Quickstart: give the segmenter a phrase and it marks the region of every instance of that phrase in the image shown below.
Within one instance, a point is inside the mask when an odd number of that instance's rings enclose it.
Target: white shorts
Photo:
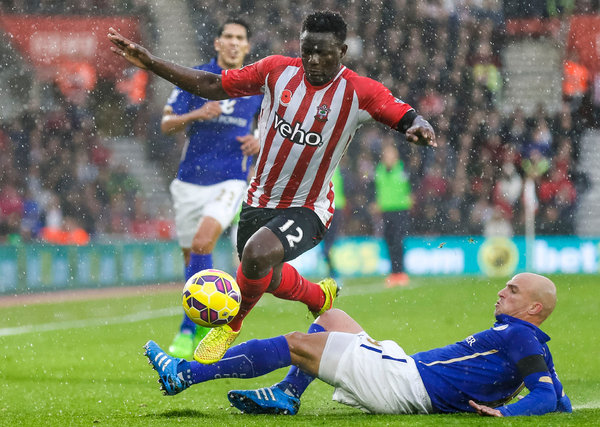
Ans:
[[[190,248],[194,236],[198,229],[200,221],[203,217],[210,216],[219,222],[223,230],[229,226],[240,208],[241,202],[247,188],[247,182],[240,180],[230,180],[207,186],[202,186],[185,182],[176,179],[171,182],[170,189],[174,206],[176,231],[179,243],[182,248]]]
[[[324,349],[319,368],[319,378],[335,387],[333,400],[362,410],[369,413],[386,414],[427,414],[433,412],[432,404],[413,359],[394,341],[375,341],[365,333],[353,334],[331,331]]]

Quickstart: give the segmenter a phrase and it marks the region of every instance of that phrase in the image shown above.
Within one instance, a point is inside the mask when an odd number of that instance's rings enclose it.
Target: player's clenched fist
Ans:
[[[114,53],[123,57],[136,66],[143,69],[147,69],[149,65],[152,62],[151,55],[148,50],[124,37],[113,28],[109,28],[108,38],[114,45],[111,49]]]

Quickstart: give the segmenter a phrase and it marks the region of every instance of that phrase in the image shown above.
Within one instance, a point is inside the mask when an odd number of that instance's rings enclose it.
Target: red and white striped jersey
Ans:
[[[332,176],[357,129],[366,122],[375,120],[394,128],[408,111],[412,110],[411,106],[394,97],[386,87],[371,79],[360,76],[342,65],[334,79],[322,86],[313,86],[306,80],[301,59],[281,56],[271,56],[238,70],[222,70],[222,86],[232,98],[264,93],[259,123],[261,149],[258,157],[255,176],[251,180],[246,201],[250,206],[268,208],[306,207],[314,210],[324,224],[328,227],[334,211]]]

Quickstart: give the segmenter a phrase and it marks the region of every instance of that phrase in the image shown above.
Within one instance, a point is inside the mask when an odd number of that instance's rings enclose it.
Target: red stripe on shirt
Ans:
[[[261,181],[262,177],[273,142],[274,137],[277,131],[272,124],[265,139],[265,144],[262,150],[262,154],[257,162],[257,171],[248,191],[247,204],[252,204],[252,200],[257,189]],[[288,82],[285,89],[293,90],[299,85],[303,77],[303,73],[300,67],[297,72]],[[280,104],[277,110],[277,114],[281,116],[283,115],[287,107],[281,104]],[[275,103],[275,98],[276,94],[274,92],[275,86],[272,87],[272,97]]]
[[[329,201],[329,205],[327,209],[327,211],[331,214],[326,224],[325,225],[328,229],[332,221],[334,212],[334,199],[333,182],[330,182],[329,186],[329,190],[327,194],[327,198]]]
[[[342,102],[342,108],[339,115],[334,129],[321,164],[318,171],[304,206],[314,210],[314,204],[320,193],[325,177],[330,165],[333,153],[347,123],[348,116],[351,110],[353,97],[354,89],[352,84],[347,84],[345,90]]]
[[[284,138],[277,154],[274,163],[268,173],[268,177],[264,185],[264,191],[259,200],[259,207],[265,207],[269,201],[273,187],[277,180],[285,164],[287,158],[291,150],[295,143]],[[303,123],[315,93],[314,91],[311,91],[306,93],[301,102],[291,123],[292,127],[297,123]],[[297,89],[297,86],[293,88],[288,88],[293,91]],[[300,75],[303,76],[303,70],[300,70]],[[272,126],[272,130],[276,132],[274,126]],[[281,118],[284,114],[279,114]]]
[[[292,175],[283,192],[277,208],[286,208],[290,206],[299,187],[307,171],[310,162],[316,151],[320,147],[314,147],[306,145],[303,150],[294,168]],[[325,104],[327,107],[331,108],[333,98],[342,79],[338,78],[326,92],[319,104],[321,105]],[[320,121],[315,119],[311,127],[310,132],[321,133],[327,121]]]

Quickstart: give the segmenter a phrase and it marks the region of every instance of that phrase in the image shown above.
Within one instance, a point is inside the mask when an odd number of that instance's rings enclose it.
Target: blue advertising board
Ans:
[[[176,241],[162,242],[121,242],[80,246],[57,246],[37,244],[18,246],[0,246],[0,294],[72,288],[115,286],[183,281],[183,257]],[[486,239],[482,237],[444,236],[432,237],[412,236],[404,239],[404,267],[407,274],[418,276],[474,274],[505,277],[527,269],[541,274],[564,273],[600,274],[600,238],[582,238],[571,236],[544,236],[536,238],[532,246],[531,259],[526,259],[526,242],[524,237]],[[331,255],[340,277],[383,276],[389,274],[391,267],[386,245],[382,239],[375,237],[340,237],[334,244]],[[328,273],[322,246],[319,245],[291,262],[303,276],[313,279],[326,277]],[[221,239],[214,252],[215,267],[235,275],[236,258],[233,246],[229,239]]]
[[[507,276],[527,269],[526,242],[524,237],[485,239],[481,237],[470,237],[442,236],[429,238],[423,237],[409,237],[404,240],[405,251],[404,256],[405,268],[408,274],[419,275],[462,274],[484,274],[490,276]],[[529,264],[534,272],[545,274],[556,273],[600,273],[600,238],[582,238],[571,236],[544,236],[535,238],[531,253],[532,259]]]
[[[60,246],[40,244],[30,244],[18,246],[0,246],[0,294],[63,289],[162,283],[183,280],[183,259],[181,251],[176,241],[166,242],[132,242],[96,243],[85,246]]]

